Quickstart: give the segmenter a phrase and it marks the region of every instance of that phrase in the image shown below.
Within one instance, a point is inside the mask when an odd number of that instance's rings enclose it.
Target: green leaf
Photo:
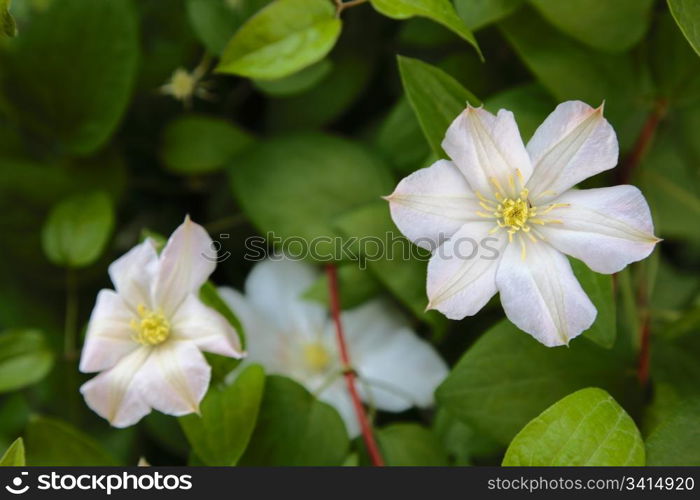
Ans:
[[[391,466],[444,466],[448,465],[447,455],[436,435],[428,429],[414,423],[396,423],[381,429],[376,432],[377,441],[386,465]]]
[[[281,137],[256,144],[239,157],[230,172],[234,192],[243,209],[263,234],[270,232],[283,239],[295,238],[297,245],[289,244],[290,254],[308,248],[312,260],[333,260],[337,257],[331,238],[337,234],[332,225],[333,219],[348,210],[388,193],[392,184],[386,166],[365,149],[347,140],[316,133],[306,133]]]
[[[458,13],[468,27],[474,31],[489,24],[496,22],[510,14],[526,0],[455,0],[455,6]]]
[[[227,166],[231,159],[252,143],[252,137],[246,132],[223,119],[199,115],[192,115],[179,118],[169,123],[163,134],[161,149],[161,158],[166,167],[178,173],[189,175],[213,172]]]
[[[14,38],[3,58],[2,85],[14,116],[35,132],[48,139],[58,141],[68,152],[79,155],[86,155],[96,150],[107,141],[117,127],[126,109],[135,80],[139,57],[139,48],[137,18],[131,1],[103,1],[62,0],[52,2],[45,12],[33,18],[20,37]]]
[[[245,23],[234,36],[226,47],[216,71],[222,73],[229,73],[264,80],[273,80],[290,75],[322,59],[328,54],[335,44],[341,30],[342,22],[336,17],[333,4],[326,0],[275,0]]]
[[[453,369],[436,393],[437,400],[454,416],[504,444],[509,443],[513,436],[530,420],[558,399],[578,389],[593,385],[604,387],[614,394],[630,397],[636,393],[628,390],[635,382],[627,367],[633,360],[613,350],[606,350],[581,339],[575,339],[569,347],[551,348],[545,347],[504,319],[475,342]]]
[[[266,382],[263,400],[259,413],[257,425],[249,445],[240,461],[240,465],[251,466],[335,466],[343,464],[349,450],[349,441],[344,422],[334,408],[317,400],[299,384],[287,378],[279,376],[268,376]]]
[[[376,147],[388,163],[394,166],[399,172],[407,174],[412,172],[422,165],[430,153],[430,149],[410,104],[406,98],[401,98],[394,106],[383,121],[374,137]]]
[[[0,0],[0,40],[4,38],[16,36],[17,30],[15,21],[13,17],[9,11],[11,0]]]
[[[51,262],[61,266],[73,268],[84,267],[94,262],[101,254],[112,233],[114,222],[114,210],[111,199],[103,192],[95,192],[90,194],[73,196],[57,204],[51,211],[42,229],[42,245],[45,253]]]
[[[259,89],[268,95],[280,97],[295,95],[306,91],[312,88],[326,78],[332,70],[333,64],[329,59],[324,59],[319,62],[305,68],[287,77],[276,80],[258,80],[254,81],[254,85]]]
[[[53,353],[49,347],[43,334],[36,330],[11,330],[0,334],[0,392],[6,392],[11,391],[34,384],[44,378],[52,368],[54,359]]]
[[[190,22],[197,36],[212,54],[219,55],[223,52],[226,45],[239,27],[251,16],[270,2],[270,0],[186,0],[187,12]]]
[[[245,450],[254,430],[263,393],[265,378],[264,370],[259,365],[251,365],[241,372],[232,384],[221,388],[211,387],[200,406],[201,416],[192,414],[179,418],[180,423],[192,447],[197,455],[207,466],[228,466],[235,465]]]
[[[484,104],[485,108],[495,114],[500,109],[506,109],[514,113],[522,139],[526,143],[546,117],[552,112],[556,104],[549,94],[540,85],[530,83],[503,91],[492,96],[485,100]]]
[[[362,269],[354,263],[349,263],[338,266],[337,275],[341,301],[341,309],[349,309],[357,306],[367,301],[376,295],[381,292],[381,286],[369,270]],[[323,274],[307,289],[303,295],[305,299],[313,300],[321,303],[327,306],[329,303],[329,288],[327,275]]]
[[[455,418],[443,408],[438,408],[433,425],[433,431],[440,440],[451,459],[452,465],[473,465],[473,459],[485,458],[490,459],[501,453],[502,449],[500,444],[484,434],[477,432],[474,428]]]
[[[452,77],[440,69],[416,59],[399,56],[398,61],[401,78],[406,95],[418,119],[424,134],[434,153],[440,157],[446,157],[441,146],[446,130],[452,122],[465,108],[467,104],[479,105],[478,99],[474,96]]]
[[[672,414],[658,425],[649,436],[646,441],[647,457],[647,464],[651,466],[700,466],[700,397],[684,401],[677,406]]]
[[[24,444],[22,438],[17,438],[6,451],[0,459],[0,466],[24,466],[26,465]]]
[[[527,424],[517,435],[510,444],[503,461],[503,466],[643,466],[645,462],[644,444],[633,420],[606,391],[596,388],[586,388],[569,395],[557,402]]]
[[[640,41],[644,35],[649,24],[651,9],[655,0],[617,0],[613,2],[596,0],[568,0],[564,3],[560,0],[530,0],[547,20],[563,32],[596,49],[613,52],[621,52],[629,49]]]
[[[424,17],[432,20],[451,30],[473,46],[481,57],[481,52],[473,34],[457,14],[450,0],[369,0],[375,10],[384,15],[394,19],[403,20],[411,18],[415,16]]]
[[[575,275],[586,294],[590,298],[597,310],[597,316],[591,328],[584,332],[584,336],[606,349],[612,348],[615,342],[617,332],[616,305],[613,290],[612,276],[600,274],[591,270],[582,262],[575,259],[569,259]]]
[[[29,466],[112,466],[119,465],[116,460],[103,449],[98,442],[66,422],[46,417],[39,416],[31,419],[27,427],[25,436],[28,462]]]
[[[676,22],[686,38],[695,51],[700,55],[700,4],[694,0],[667,0],[669,8]]]

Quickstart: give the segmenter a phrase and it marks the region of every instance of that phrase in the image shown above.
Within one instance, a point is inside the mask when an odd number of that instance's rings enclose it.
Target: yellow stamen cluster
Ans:
[[[130,325],[134,331],[132,339],[139,344],[151,346],[157,345],[165,341],[170,335],[170,323],[165,317],[162,312],[150,310],[141,304],[137,308],[137,312],[140,319],[133,319]]]
[[[303,346],[303,357],[308,367],[315,372],[323,372],[328,366],[331,360],[331,356],[327,349],[320,342],[312,342]]]
[[[561,223],[561,220],[544,218],[540,217],[554,209],[568,206],[568,204],[556,203],[537,207],[533,203],[534,199],[530,198],[528,189],[523,187],[524,182],[520,171],[516,169],[516,176],[509,176],[509,193],[504,190],[497,178],[489,178],[490,183],[493,187],[493,198],[487,198],[480,193],[476,193],[480,201],[479,204],[486,212],[478,211],[477,215],[487,218],[492,218],[496,220],[496,226],[490,231],[490,235],[501,229],[507,230],[509,242],[513,242],[513,236],[518,233],[526,235],[533,243],[537,241],[537,237],[534,233],[532,225],[544,225],[550,223]],[[525,239],[520,237],[521,253],[523,260],[526,254]]]

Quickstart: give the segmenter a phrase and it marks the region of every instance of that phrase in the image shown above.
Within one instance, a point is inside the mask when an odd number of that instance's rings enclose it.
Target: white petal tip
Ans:
[[[393,194],[382,196],[381,195],[381,199],[385,200],[386,201],[392,201],[394,194],[392,193]]]

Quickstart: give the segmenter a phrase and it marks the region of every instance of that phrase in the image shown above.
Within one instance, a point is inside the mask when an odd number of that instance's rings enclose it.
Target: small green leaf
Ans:
[[[18,389],[36,383],[46,376],[53,366],[54,357],[42,333],[36,330],[11,330],[0,334],[0,392],[6,392]]]
[[[616,314],[616,305],[613,290],[612,276],[600,274],[591,270],[582,262],[575,259],[570,259],[571,266],[577,279],[597,310],[597,314],[594,324],[583,334],[589,339],[603,347],[609,349],[614,345],[617,331]]]
[[[342,22],[336,16],[332,2],[325,0],[275,0],[245,23],[234,36],[225,49],[216,71],[222,73],[229,73],[264,80],[274,80],[290,75],[322,59],[333,47],[341,31]]]
[[[407,19],[416,16],[428,18],[444,26],[454,32],[474,47],[481,57],[481,52],[473,34],[457,14],[450,0],[369,0],[373,7],[380,13],[391,18],[401,20]]]
[[[647,439],[646,446],[648,457],[648,466],[700,466],[700,398],[695,397],[684,401],[677,406],[671,415],[660,423],[652,432]]]
[[[695,51],[700,55],[700,3],[695,0],[668,0],[668,5],[675,20],[686,38]]]
[[[349,441],[344,422],[334,408],[317,400],[304,388],[290,379],[279,376],[269,376],[266,381],[264,397],[259,413],[257,426],[249,445],[240,461],[240,465],[251,466],[337,466],[343,464],[349,450]]]
[[[319,62],[305,68],[289,76],[275,80],[258,80],[254,81],[254,85],[259,89],[270,96],[283,97],[302,93],[312,88],[323,80],[330,74],[333,65],[329,59],[324,59]]]
[[[163,134],[161,150],[161,158],[166,167],[178,173],[189,175],[214,172],[227,166],[231,159],[252,143],[252,136],[225,120],[201,115],[192,115],[179,118],[169,123]]]
[[[532,4],[536,7],[549,22],[568,35],[596,49],[613,52],[621,52],[629,49],[640,41],[644,35],[649,24],[651,11],[654,0],[620,0],[610,1],[590,0],[568,0],[564,3],[560,0],[531,0]]]
[[[24,444],[22,438],[17,438],[6,451],[0,459],[0,466],[24,466],[26,465]]]
[[[418,119],[424,134],[434,153],[440,157],[446,157],[441,145],[448,127],[465,108],[467,104],[479,105],[478,99],[474,96],[452,77],[440,69],[416,59],[399,56],[398,61],[401,78],[406,95]]]
[[[95,192],[90,194],[73,196],[57,204],[51,211],[42,231],[42,245],[45,253],[51,262],[64,267],[77,268],[86,266],[94,262],[101,254],[112,233],[114,222],[114,209],[111,199],[105,194],[101,192]]]
[[[186,0],[186,7],[190,22],[197,36],[212,54],[220,55],[235,32],[244,22],[259,10],[268,4],[270,0]]]
[[[414,423],[397,423],[378,430],[376,434],[377,440],[386,464],[390,466],[444,466],[448,465],[447,455],[436,435],[428,429]]]
[[[489,24],[496,22],[510,14],[526,0],[455,0],[455,6],[458,13],[465,23],[470,29],[476,30]]]
[[[503,461],[503,466],[643,466],[645,462],[644,442],[633,420],[606,391],[596,388],[586,388],[567,396],[551,406],[530,422],[518,433],[509,446]]]
[[[367,301],[381,292],[382,288],[376,279],[369,270],[360,268],[356,263],[347,263],[339,266],[337,272],[338,284],[340,292],[341,304],[341,309],[349,309],[357,306]],[[327,306],[329,303],[329,288],[327,275],[323,274],[307,289],[303,295],[305,299],[317,301]]]
[[[592,385],[600,386],[619,397],[631,397],[635,392],[629,389],[637,382],[627,368],[633,361],[628,354],[602,348],[582,339],[576,339],[567,347],[547,348],[505,320],[490,329],[471,346],[436,392],[437,401],[454,416],[504,444],[508,443],[523,426],[545,408],[571,392]]]
[[[221,388],[211,387],[200,406],[201,416],[192,414],[179,418],[180,423],[190,443],[198,457],[208,466],[234,466],[245,450],[255,427],[265,382],[265,373],[259,365],[251,365],[241,372],[232,384]]]
[[[25,438],[29,466],[112,466],[119,465],[115,459],[103,449],[98,442],[66,422],[46,417],[38,417],[31,419],[27,427]]]

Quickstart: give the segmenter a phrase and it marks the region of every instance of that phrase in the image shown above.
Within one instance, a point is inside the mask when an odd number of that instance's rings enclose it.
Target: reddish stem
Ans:
[[[329,285],[330,305],[332,317],[335,325],[341,360],[343,367],[343,373],[360,426],[362,435],[371,461],[373,466],[385,466],[384,462],[373,434],[371,427],[357,390],[356,385],[356,374],[352,367],[346,343],[340,315],[340,296],[338,284],[336,267],[330,262],[326,267]]]

